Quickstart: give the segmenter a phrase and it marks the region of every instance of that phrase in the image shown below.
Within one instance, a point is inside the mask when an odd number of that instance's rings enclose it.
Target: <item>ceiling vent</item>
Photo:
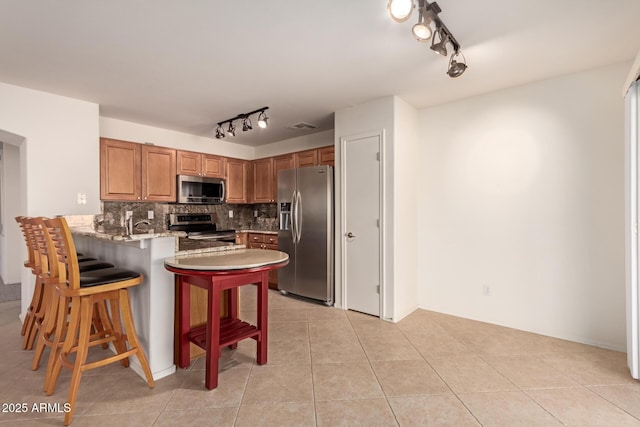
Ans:
[[[317,127],[318,126],[309,123],[303,122],[302,122],[288,126],[289,129],[299,130],[316,129]]]

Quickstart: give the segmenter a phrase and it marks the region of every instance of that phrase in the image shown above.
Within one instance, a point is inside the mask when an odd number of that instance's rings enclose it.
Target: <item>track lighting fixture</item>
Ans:
[[[253,128],[250,116],[259,113],[258,118],[258,126],[261,128],[265,128],[268,126],[267,121],[267,117],[265,111],[270,107],[262,107],[262,108],[246,113],[239,114],[232,118],[217,123],[217,127],[215,133],[215,137],[219,139],[225,138],[225,136],[236,136],[236,126],[233,122],[236,120],[240,120],[242,124],[242,131],[248,131],[253,129]],[[227,123],[229,124],[225,134],[225,129],[221,126]]]
[[[411,15],[414,8],[418,8],[418,22],[412,26],[412,32],[415,38],[422,43],[431,40],[430,49],[439,54],[446,57],[448,53],[447,44],[450,44],[454,52],[450,59],[447,74],[451,77],[458,77],[463,74],[467,68],[466,59],[462,56],[463,62],[454,59],[461,55],[459,44],[453,35],[439,17],[438,15],[441,11],[439,5],[435,2],[430,3],[426,0],[389,0],[387,5],[391,18],[397,22],[404,22],[408,20]],[[436,42],[436,34],[440,41]]]

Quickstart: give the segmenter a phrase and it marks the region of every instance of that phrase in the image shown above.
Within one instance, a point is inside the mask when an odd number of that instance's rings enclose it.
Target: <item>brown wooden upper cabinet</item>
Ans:
[[[295,168],[310,166],[316,166],[318,157],[317,156],[317,149],[302,151],[294,153]]]
[[[273,180],[274,170],[274,165],[273,158],[264,158],[252,162],[253,172],[252,174],[253,194],[252,202],[257,203],[266,203],[275,202],[274,179]]]
[[[167,148],[105,138],[100,138],[100,161],[101,165],[100,174],[101,200],[136,201],[159,201],[176,202],[176,159],[175,150]]]
[[[224,178],[225,176],[225,158],[220,156],[179,150],[176,152],[177,158],[177,174],[182,175],[202,176]]]
[[[334,160],[334,152],[335,150],[333,145],[331,146],[323,147],[317,149],[318,153],[318,165],[329,165],[334,166],[335,161]]]
[[[290,154],[281,155],[273,158],[274,169],[273,178],[273,196],[274,201],[277,201],[278,195],[278,172],[282,170],[288,169],[292,169],[295,167],[294,154],[290,152]]]
[[[240,204],[245,203],[249,203],[250,198],[248,188],[250,161],[231,158],[226,158],[226,199],[227,203],[236,203]]]
[[[141,176],[142,180],[142,201],[176,202],[176,150],[168,148],[149,145],[141,145],[142,160]]]

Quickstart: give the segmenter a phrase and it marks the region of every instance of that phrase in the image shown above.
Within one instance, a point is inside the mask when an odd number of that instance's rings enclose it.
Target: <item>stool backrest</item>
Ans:
[[[34,244],[36,262],[37,266],[38,274],[42,277],[48,276],[50,271],[50,263],[48,257],[48,250],[43,222],[44,218],[42,217],[36,217],[27,219],[32,237],[33,246]]]
[[[43,222],[54,249],[57,272],[59,279],[60,287],[65,285],[70,289],[79,289],[80,285],[80,277],[78,261],[74,242],[66,220],[61,217],[56,218],[46,219]]]
[[[30,217],[19,216],[14,218],[19,225],[25,239],[27,249],[28,259],[24,262],[24,266],[32,269],[34,274],[36,274],[35,270],[36,266],[36,258],[38,258],[35,254],[34,246],[33,237],[31,230]]]
[[[52,239],[44,222],[47,218],[42,217],[32,218],[32,226],[38,245],[41,267],[41,275],[47,283],[59,283],[59,263],[57,257],[56,249]]]

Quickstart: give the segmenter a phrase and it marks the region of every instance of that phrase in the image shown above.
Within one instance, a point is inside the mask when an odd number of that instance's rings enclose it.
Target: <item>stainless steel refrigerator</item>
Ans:
[[[289,264],[278,270],[278,288],[283,293],[289,293],[321,301],[328,305],[333,305],[334,295],[333,237],[334,230],[333,169],[330,165],[283,170],[278,173],[278,213],[279,223],[278,242],[279,250],[287,253],[290,258]]]

